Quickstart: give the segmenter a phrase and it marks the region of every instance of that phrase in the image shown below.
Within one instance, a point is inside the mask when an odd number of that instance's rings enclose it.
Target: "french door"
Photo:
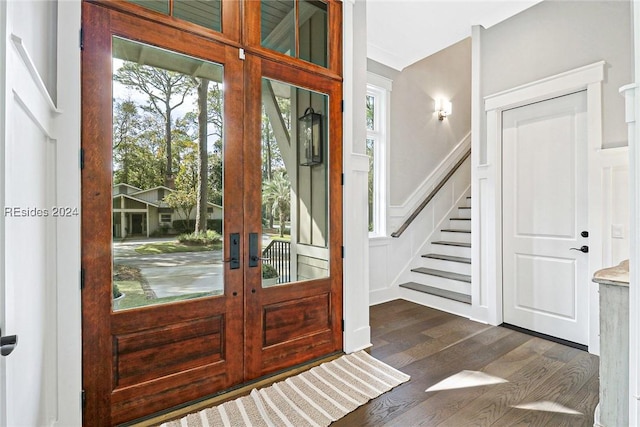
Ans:
[[[83,7],[84,47],[83,54],[82,199],[83,329],[83,378],[86,400],[84,424],[93,426],[119,424],[209,396],[239,384],[342,349],[341,154],[340,81],[285,64],[226,42],[87,2]]]

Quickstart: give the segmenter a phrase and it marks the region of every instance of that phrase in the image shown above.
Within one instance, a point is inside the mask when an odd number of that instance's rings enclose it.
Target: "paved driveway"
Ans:
[[[179,253],[143,255],[134,251],[136,247],[149,241],[143,241],[114,242],[114,263],[134,266],[138,267],[157,297],[163,297],[185,295],[194,293],[223,291],[223,273],[222,254],[221,250],[214,251]]]

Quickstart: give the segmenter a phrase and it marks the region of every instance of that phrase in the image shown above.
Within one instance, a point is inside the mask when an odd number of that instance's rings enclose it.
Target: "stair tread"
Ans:
[[[465,233],[470,234],[471,232],[471,230],[455,229],[444,229],[440,230],[443,232],[460,233]]]
[[[458,209],[471,209],[471,207],[466,207],[462,206],[464,207],[458,207]]]
[[[421,257],[426,258],[442,260],[456,262],[468,264],[471,264],[471,260],[470,258],[454,256],[446,255],[442,254],[428,253],[430,254],[425,254]]]
[[[401,287],[429,294],[448,299],[460,302],[467,304],[471,304],[471,296],[464,294],[430,286],[421,284],[414,282],[409,282],[398,285]]]
[[[471,221],[471,218],[450,218],[450,220],[456,220],[467,221]]]
[[[472,244],[468,243],[461,242],[441,241],[434,241],[436,242],[431,242],[434,244],[452,246],[456,246],[470,248]]]
[[[411,270],[413,272],[425,274],[444,278],[454,280],[466,282],[471,283],[471,276],[463,274],[446,271],[427,268],[422,267],[418,267]]]

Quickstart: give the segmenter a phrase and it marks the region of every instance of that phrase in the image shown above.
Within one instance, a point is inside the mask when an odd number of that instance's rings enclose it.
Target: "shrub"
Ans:
[[[177,231],[175,232],[182,233],[189,233],[194,231],[195,229],[195,220],[188,220],[177,219],[179,220],[174,220],[172,223],[172,228]]]
[[[262,278],[264,279],[277,278],[279,275],[277,270],[271,265],[263,262],[262,265]]]
[[[183,234],[178,237],[178,242],[188,245],[210,245],[221,241],[221,236],[216,232],[212,230],[208,230],[203,233],[194,233]]]
[[[172,222],[172,227],[176,232],[181,233],[190,233],[194,231],[196,223],[194,219],[187,220],[179,219]],[[207,229],[215,231],[220,234],[222,233],[222,219],[207,219]]]
[[[113,284],[112,290],[113,292],[113,299],[115,299],[121,296],[122,294],[119,290],[118,286],[117,284]]]
[[[208,230],[211,230],[215,231],[220,234],[222,233],[222,219],[208,219],[207,222],[207,226]]]

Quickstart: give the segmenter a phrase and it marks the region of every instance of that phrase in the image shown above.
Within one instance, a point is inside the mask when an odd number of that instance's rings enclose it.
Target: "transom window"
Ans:
[[[151,10],[172,16],[218,32],[222,31],[221,12],[221,0],[128,0],[129,2],[137,4]]]

